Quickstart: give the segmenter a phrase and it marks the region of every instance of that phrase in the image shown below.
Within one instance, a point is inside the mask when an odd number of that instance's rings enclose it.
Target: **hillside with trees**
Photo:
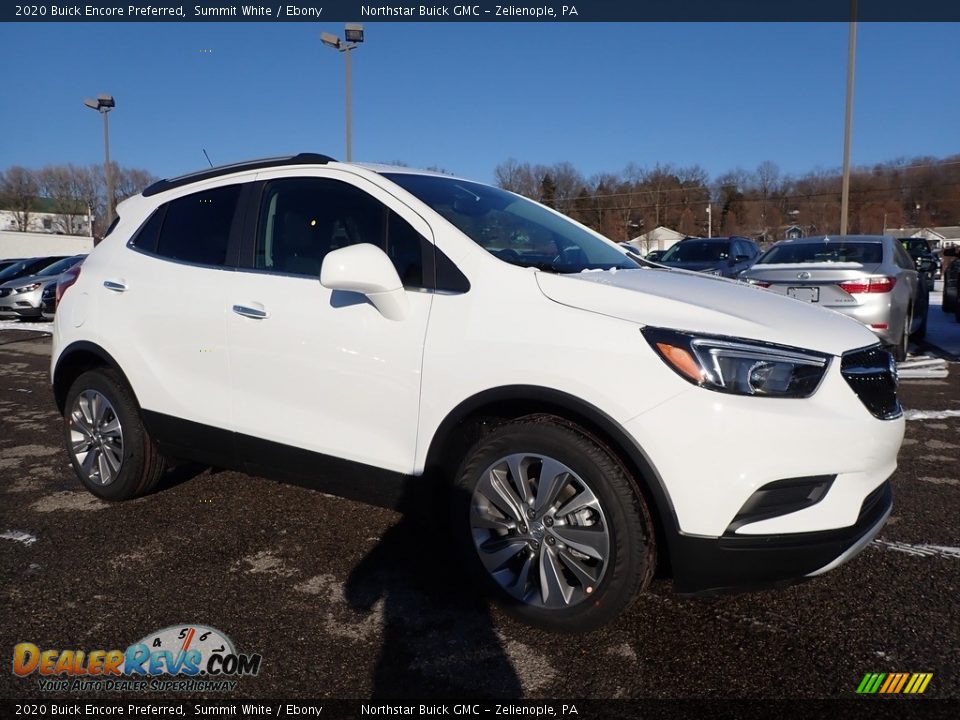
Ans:
[[[837,234],[840,225],[841,175],[839,171],[816,171],[798,176],[786,175],[770,160],[750,172],[739,167],[713,178],[699,165],[684,167],[658,164],[651,168],[629,163],[622,171],[597,174],[587,179],[569,162],[541,166],[510,159],[495,167],[497,185],[552,206],[617,241],[628,239],[662,225],[688,235],[706,235],[710,203],[713,235],[739,234],[767,241],[783,239],[786,226],[797,225],[807,234]],[[960,154],[941,159],[925,157],[898,160],[851,170],[849,233],[880,234],[886,229],[910,226],[960,225]]]

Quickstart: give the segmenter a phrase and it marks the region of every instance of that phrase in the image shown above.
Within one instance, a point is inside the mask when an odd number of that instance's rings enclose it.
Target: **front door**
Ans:
[[[251,207],[249,267],[233,274],[233,285],[228,294],[228,336],[233,393],[233,418],[238,437],[238,448],[251,468],[267,468],[285,458],[303,458],[302,449],[402,473],[413,471],[416,445],[423,346],[433,296],[423,278],[423,254],[432,250],[430,229],[424,220],[375,184],[344,171],[316,170],[307,175],[279,169],[258,175],[261,191]],[[410,311],[401,321],[385,319],[363,295],[325,289],[318,279],[324,258],[335,249],[358,243],[373,243],[388,252],[407,290]]]

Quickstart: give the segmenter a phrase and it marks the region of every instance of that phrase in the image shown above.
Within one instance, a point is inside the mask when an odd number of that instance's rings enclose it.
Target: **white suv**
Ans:
[[[404,168],[340,164],[320,155],[305,154],[217,168],[155,184],[119,207],[119,220],[101,244],[59,284],[51,375],[72,462],[83,484],[101,499],[120,500],[147,493],[175,457],[280,478],[311,479],[338,492],[361,497],[376,489],[390,502],[427,503],[432,493],[449,499],[453,535],[480,582],[522,618],[548,628],[577,631],[596,627],[621,613],[660,567],[671,574],[678,593],[699,593],[783,583],[823,573],[857,553],[878,532],[892,508],[889,483],[904,431],[893,362],[868,329],[844,316],[725,279],[639,264],[610,241],[546,207],[492,186]]]

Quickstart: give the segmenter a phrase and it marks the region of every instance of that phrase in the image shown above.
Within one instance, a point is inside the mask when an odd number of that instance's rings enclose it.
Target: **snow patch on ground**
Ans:
[[[22,531],[7,531],[0,534],[0,539],[10,540],[21,543],[28,546],[36,542],[37,538],[34,536]]]
[[[23,330],[36,332],[44,334],[52,334],[53,327],[53,323],[47,322],[25,322],[18,320],[0,320],[0,331],[5,330]]]
[[[940,557],[954,559],[960,559],[960,547],[945,546],[930,544],[913,544],[896,541],[890,541],[875,539],[873,544],[883,548],[916,556],[927,557]]]
[[[906,420],[940,420],[950,418],[955,418],[960,417],[960,410],[905,410],[903,414]]]

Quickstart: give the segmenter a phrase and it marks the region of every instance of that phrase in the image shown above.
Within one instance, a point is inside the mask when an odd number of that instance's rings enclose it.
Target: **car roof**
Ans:
[[[335,161],[331,157],[316,153],[300,153],[296,155],[257,159],[210,168],[167,179],[159,180],[146,188],[141,194],[145,197],[149,197],[171,189],[200,181],[249,170],[305,164],[323,165]]]
[[[880,235],[818,235],[799,238],[791,238],[779,241],[777,244],[805,244],[829,242],[857,242],[880,243],[893,240],[889,237]]]
[[[340,164],[332,157],[317,153],[309,153],[256,159],[209,168],[154,182],[140,193],[144,197],[150,197],[180,187],[203,181],[246,171],[298,165],[327,165],[333,163]],[[351,165],[381,174],[389,173],[398,174],[411,174],[459,179],[452,175],[437,171],[419,169],[395,165],[371,163],[349,163]]]

